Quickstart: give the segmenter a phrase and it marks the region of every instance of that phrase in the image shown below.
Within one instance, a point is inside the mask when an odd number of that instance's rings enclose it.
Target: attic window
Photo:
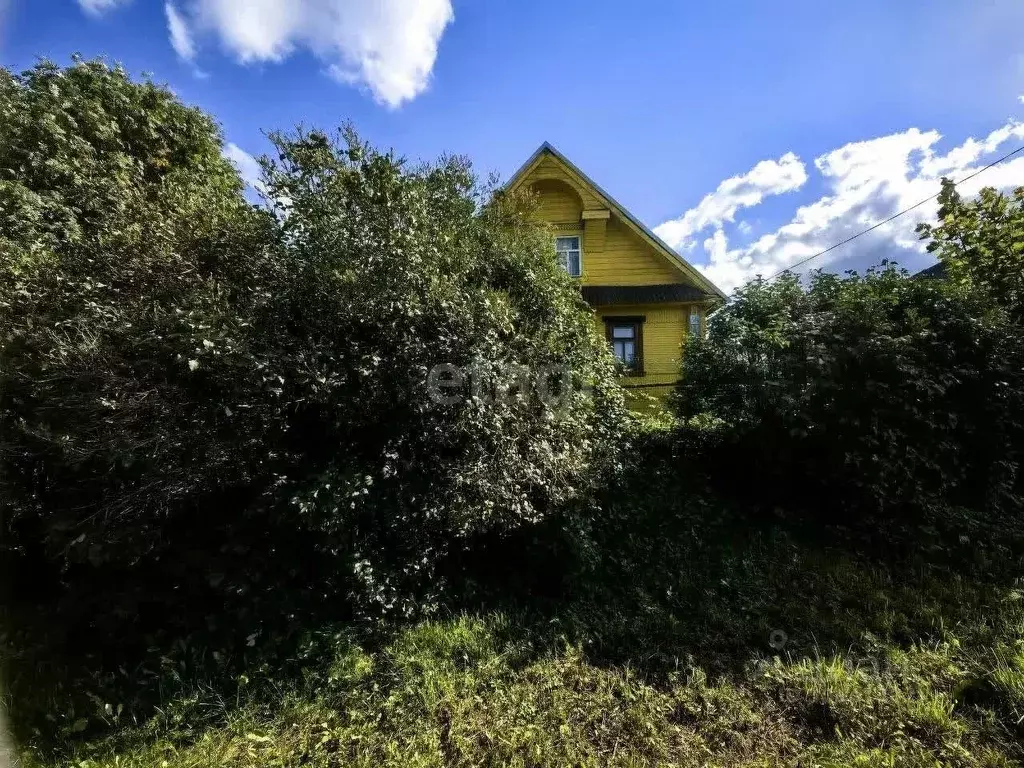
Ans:
[[[580,277],[581,273],[581,258],[580,237],[576,236],[568,237],[556,237],[556,250],[559,262],[571,277]]]

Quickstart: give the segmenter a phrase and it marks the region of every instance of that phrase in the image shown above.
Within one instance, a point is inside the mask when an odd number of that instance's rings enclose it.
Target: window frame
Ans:
[[[703,336],[704,332],[704,317],[698,306],[691,306],[687,318],[687,333],[691,336],[695,335],[699,336]],[[694,334],[693,325],[693,321],[696,316],[697,322],[697,329],[696,334]]]
[[[606,340],[611,348],[614,356],[613,335],[613,328],[631,326],[634,330],[634,342],[636,346],[636,362],[631,368],[620,362],[627,372],[625,375],[632,377],[643,377],[645,373],[645,364],[643,338],[643,329],[647,317],[634,315],[624,316],[609,316],[602,316],[605,326],[605,332]]]
[[[558,239],[576,239],[578,242],[579,264],[579,274],[573,275],[569,270],[568,260],[564,268],[569,276],[575,279],[582,278],[584,268],[583,263],[584,257],[582,233],[576,232],[559,232],[555,234],[555,242],[556,258],[559,252],[558,245]],[[558,266],[562,266],[560,262]]]

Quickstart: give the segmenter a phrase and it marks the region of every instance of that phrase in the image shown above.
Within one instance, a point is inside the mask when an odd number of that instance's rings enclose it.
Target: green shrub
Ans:
[[[771,283],[754,282],[737,292],[735,299],[712,320],[707,338],[692,340],[684,354],[683,379],[673,400],[680,416],[690,427],[684,431],[687,454],[719,481],[719,488],[768,508],[779,506],[805,513],[818,523],[859,526],[866,531],[877,525],[916,526],[950,522],[963,535],[978,517],[1012,526],[1021,524],[1019,464],[1024,441],[1024,354],[1018,329],[980,293],[912,278],[887,265],[862,276],[815,273],[806,290],[792,274]]]
[[[334,547],[353,556],[366,594],[384,608],[401,602],[405,583],[447,551],[449,543],[487,531],[507,532],[544,519],[552,510],[588,491],[606,461],[614,461],[623,405],[604,346],[575,287],[551,257],[549,234],[527,222],[531,201],[492,195],[477,186],[467,162],[458,158],[416,167],[366,146],[349,129],[337,140],[318,132],[273,136],[279,158],[267,166],[267,188],[278,209],[280,253],[289,277],[276,291],[273,349],[279,374],[303,411],[303,464],[321,472],[293,498],[300,516],[324,534]],[[439,366],[463,381],[462,386],[430,391]]]
[[[243,534],[240,510],[260,495],[275,447],[264,442],[271,400],[263,393],[248,356],[251,334],[276,270],[271,250],[273,218],[246,203],[238,173],[222,155],[222,139],[213,121],[152,82],[133,83],[122,69],[78,60],[66,69],[45,62],[19,75],[0,69],[0,419],[0,491],[5,507],[0,526],[5,604],[37,613],[38,628],[23,614],[13,627],[46,635],[48,644],[68,650],[141,641],[152,626],[176,622],[187,605],[190,618],[210,614],[234,593],[223,575],[255,549]],[[246,568],[256,571],[268,556],[265,548],[253,554]]]
[[[477,533],[505,534],[580,495],[614,462],[622,403],[609,356],[572,281],[558,268],[547,233],[529,222],[530,200],[491,195],[459,158],[415,166],[361,143],[350,130],[338,141],[319,131],[274,135],[275,156],[266,162],[266,206],[250,206],[213,121],[163,88],[96,61],[62,68],[45,62],[22,74],[0,71],[0,479],[4,583],[26,585],[5,597],[16,629],[42,637],[61,662],[88,653],[91,674],[107,668],[130,683],[165,678],[159,657],[173,639],[180,678],[225,666],[204,649],[239,660],[302,630],[309,615],[333,618],[414,613],[428,607],[444,586],[434,565]],[[58,667],[25,656],[22,665],[36,671]],[[468,374],[461,388],[452,383],[455,368]]]
[[[1024,318],[1024,187],[1017,188],[1010,197],[991,188],[983,189],[976,199],[966,201],[958,194],[954,183],[944,178],[939,198],[938,225],[921,224],[918,229],[922,237],[929,240],[928,250],[937,255],[944,265],[949,279],[953,284],[971,287],[987,296],[1019,324]]]

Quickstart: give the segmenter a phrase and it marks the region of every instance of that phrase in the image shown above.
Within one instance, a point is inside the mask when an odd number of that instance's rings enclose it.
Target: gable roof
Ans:
[[[645,241],[666,258],[705,292],[722,300],[727,300],[726,294],[709,280],[591,179],[573,163],[548,142],[545,141],[513,175],[505,185],[505,189],[513,189],[540,161],[545,155],[550,155],[560,162],[599,198]]]
[[[939,262],[931,266],[916,273],[913,277],[931,279],[941,279],[947,277],[947,270],[945,262]]]

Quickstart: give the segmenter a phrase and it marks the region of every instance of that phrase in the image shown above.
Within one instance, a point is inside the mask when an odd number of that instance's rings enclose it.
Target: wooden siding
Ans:
[[[573,189],[563,182],[551,180],[536,182],[533,187],[539,198],[536,214],[540,219],[550,224],[574,224],[581,229],[582,203],[580,197]]]
[[[644,376],[630,376],[623,379],[624,385],[671,385],[678,381],[681,361],[681,345],[685,337],[689,308],[678,305],[638,305],[596,309],[596,320],[603,335],[606,318],[644,316],[642,329],[644,364]],[[663,390],[667,391],[670,387],[656,387],[651,394],[656,394]]]
[[[692,282],[680,269],[642,237],[613,210],[609,213],[605,201],[554,158],[549,156],[540,161],[523,179],[539,197],[537,216],[552,226],[552,235],[582,235],[582,274],[580,280],[583,285],[616,286],[664,285]],[[682,346],[688,327],[691,304],[667,303],[648,305],[595,307],[595,321],[603,335],[605,317],[644,316],[643,341],[644,373],[643,377],[625,377],[621,382],[647,401],[652,397],[661,401],[671,392],[680,375]]]
[[[688,334],[690,313],[695,307],[700,314],[703,322],[705,310],[701,305],[681,304],[665,304],[605,307],[595,308],[595,320],[603,336],[606,318],[644,316],[643,331],[644,376],[623,377],[622,384],[627,387],[634,387],[660,400],[667,397],[680,377],[682,357],[682,346]]]
[[[583,211],[605,210],[603,201],[591,191],[579,185],[572,175],[554,158],[546,157],[523,179],[539,197],[536,216],[554,227],[558,234],[583,234],[583,258],[581,282],[587,285],[655,285],[690,281],[667,258],[656,250],[616,215],[600,220],[583,222]]]
[[[614,216],[608,221],[604,237],[603,248],[592,248],[594,238],[586,238],[583,244],[584,260],[583,283],[587,285],[656,285],[683,282],[683,276],[659,254]]]
[[[524,182],[530,184],[552,180],[561,182],[576,191],[584,208],[600,207],[603,205],[598,196],[589,189],[580,185],[574,177],[560,162],[549,156],[540,161],[532,170]]]

